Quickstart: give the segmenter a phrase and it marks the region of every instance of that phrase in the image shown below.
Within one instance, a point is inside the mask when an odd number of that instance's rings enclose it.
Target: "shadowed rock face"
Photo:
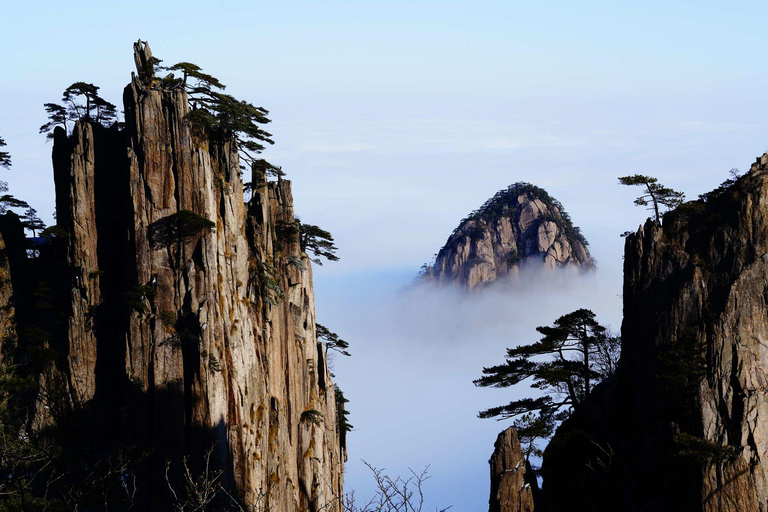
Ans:
[[[664,217],[664,227],[651,222],[627,239],[625,250],[623,349],[622,359],[626,372],[624,385],[629,398],[635,404],[638,420],[654,427],[638,432],[636,447],[646,451],[650,466],[658,456],[651,444],[660,432],[652,422],[659,406],[652,377],[654,373],[664,375],[669,373],[668,355],[686,355],[685,346],[692,346],[704,367],[702,383],[694,386],[687,408],[691,411],[686,417],[672,416],[677,431],[699,437],[709,443],[703,446],[712,453],[716,447],[726,447],[734,455],[720,460],[712,454],[692,472],[695,509],[709,511],[768,511],[768,433],[766,429],[768,381],[766,370],[768,359],[768,244],[768,155],[763,155],[752,167],[749,173],[705,206],[682,208]]]
[[[749,173],[728,188],[716,190],[707,201],[690,202],[664,216],[663,225],[650,221],[626,239],[624,269],[624,318],[622,326],[622,355],[617,378],[596,388],[594,395],[562,425],[545,452],[543,468],[543,490],[554,510],[701,511],[740,511],[765,512],[768,508],[768,396],[768,203],[768,153],[754,163]]]
[[[187,454],[193,470],[200,467],[207,449],[212,448],[215,466],[224,469],[224,484],[244,501],[277,511],[324,510],[341,503],[344,453],[337,434],[334,389],[316,333],[311,264],[296,240],[280,239],[276,225],[294,221],[290,181],[267,183],[264,176],[254,176],[256,187],[249,202],[244,202],[237,147],[229,136],[193,134],[186,117],[190,107],[184,89],[164,90],[139,72],[124,91],[126,125],[123,130],[78,121],[71,136],[56,129],[53,154],[58,223],[66,233],[66,250],[68,322],[60,327],[66,362],[43,379],[43,386],[60,386],[69,400],[70,415],[89,410],[88,418],[97,418],[100,441],[136,447],[146,453],[138,486],[143,509],[168,510],[169,495],[165,480],[166,460],[176,461],[170,470],[178,472],[181,458]],[[150,239],[153,228],[183,210],[212,222],[212,226],[165,244]],[[140,70],[152,55],[145,43],[136,44],[136,60]],[[38,425],[56,420],[40,407]]]
[[[521,449],[516,430],[511,427],[499,434],[494,447],[494,452],[489,460],[491,475],[491,490],[489,502],[489,512],[534,512],[534,492],[538,490],[535,477],[532,473]]]
[[[0,310],[0,365],[2,365],[6,357],[11,358],[15,348],[16,331],[15,318],[15,309],[12,302],[13,290],[9,258],[4,240],[0,234],[0,304],[4,305]]]
[[[429,281],[455,284],[472,290],[505,277],[516,275],[523,261],[542,263],[547,268],[573,266],[584,269],[594,268],[594,262],[587,249],[587,243],[578,228],[574,227],[561,204],[552,198],[542,189],[526,183],[517,183],[501,191],[460,223],[436,257],[435,263],[424,271],[424,278]]]

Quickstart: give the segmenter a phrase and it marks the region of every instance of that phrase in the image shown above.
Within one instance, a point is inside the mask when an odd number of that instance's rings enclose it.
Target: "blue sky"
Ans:
[[[15,2],[2,8],[4,24],[0,37],[0,132],[13,156],[13,169],[1,173],[14,194],[31,202],[49,223],[53,209],[50,146],[36,130],[45,120],[42,103],[57,100],[68,84],[82,80],[100,84],[104,97],[118,104],[133,67],[131,45],[138,37],[149,41],[155,54],[169,63],[187,60],[197,63],[228,85],[227,92],[270,109],[276,144],[264,156],[284,168],[294,183],[296,211],[305,221],[321,225],[336,235],[342,261],[315,269],[318,319],[352,343],[353,358],[337,361],[336,374],[352,400],[352,422],[360,431],[350,436],[349,484],[364,485],[357,459],[392,466],[386,452],[412,456],[393,465],[433,465],[436,504],[454,504],[458,510],[483,510],[487,502],[486,462],[496,433],[505,425],[478,421],[470,412],[486,406],[467,380],[480,371],[472,366],[452,368],[451,373],[429,372],[467,407],[446,407],[439,419],[423,417],[421,438],[397,420],[386,426],[392,445],[386,445],[378,426],[382,408],[365,375],[389,365],[406,369],[408,361],[388,360],[375,347],[398,340],[433,346],[444,331],[430,331],[401,310],[408,300],[397,293],[444,242],[459,220],[498,190],[523,179],[543,187],[562,202],[588,239],[599,266],[598,280],[584,285],[585,293],[542,299],[540,314],[501,316],[466,334],[465,348],[482,332],[488,335],[487,357],[520,340],[538,324],[566,313],[548,305],[592,300],[600,319],[617,327],[620,322],[622,231],[638,227],[646,213],[631,204],[635,191],[615,184],[617,175],[647,173],[693,197],[717,186],[734,166],[744,171],[768,146],[768,68],[764,64],[768,22],[764,3],[691,1],[471,2],[130,2],[43,2]],[[432,388],[393,368],[375,386],[396,390],[410,382],[411,397],[392,407],[420,410],[418,395],[430,396]],[[446,444],[470,443],[456,460],[423,448],[445,422],[456,427],[442,438]],[[496,307],[481,302],[461,307],[475,313]],[[515,309],[516,299],[501,295],[494,299]],[[401,320],[412,332],[385,328]],[[431,360],[428,350],[411,361]],[[424,314],[434,322],[447,317]]]

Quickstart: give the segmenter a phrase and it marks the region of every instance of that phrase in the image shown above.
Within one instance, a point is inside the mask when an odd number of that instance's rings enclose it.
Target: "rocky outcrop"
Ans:
[[[3,306],[0,309],[0,365],[2,365],[5,359],[11,359],[15,349],[16,341],[15,309],[12,301],[13,293],[13,289],[9,259],[6,249],[6,244],[0,233],[0,302]]]
[[[264,176],[255,176],[252,198],[244,201],[237,144],[231,136],[194,131],[186,118],[190,108],[184,88],[168,88],[145,73],[152,54],[142,42],[135,45],[138,71],[124,92],[125,129],[79,121],[70,137],[60,129],[55,132],[53,158],[57,197],[57,219],[66,248],[65,303],[69,313],[56,334],[65,357],[42,382],[48,386],[63,385],[56,396],[67,395],[68,418],[81,415],[93,434],[93,444],[136,447],[142,458],[138,484],[140,509],[169,510],[171,497],[167,480],[181,475],[185,458],[193,473],[203,469],[209,451],[212,466],[222,469],[224,486],[244,503],[273,511],[333,510],[341,506],[344,453],[338,438],[334,389],[316,330],[311,264],[297,242],[277,228],[295,223],[290,181],[267,182]],[[191,233],[184,222],[198,226]],[[57,422],[53,416],[39,424]]]
[[[671,409],[675,404],[658,404],[659,382],[652,376],[693,380],[688,397],[682,389],[686,414],[670,412],[666,418],[673,421],[672,445],[686,452],[697,450],[702,463],[693,465],[689,479],[695,494],[696,509],[711,511],[768,511],[768,433],[764,426],[768,413],[768,382],[765,371],[768,351],[763,340],[768,339],[768,215],[768,153],[757,160],[748,174],[729,187],[716,191],[707,203],[691,203],[664,217],[664,226],[651,222],[627,239],[625,251],[624,312],[622,361],[626,369],[625,387],[634,402],[638,421],[656,428],[654,413],[665,405]],[[637,446],[646,450],[650,468],[659,458],[651,443],[665,433],[650,427],[646,433],[638,432]],[[700,377],[693,379],[691,373],[690,357],[701,360]]]
[[[523,454],[515,429],[510,427],[499,434],[494,447],[494,452],[489,460],[491,477],[491,487],[489,505],[489,512],[534,512],[534,493],[537,489],[536,480]]]
[[[624,267],[624,318],[622,326],[622,354],[617,378],[600,386],[587,403],[562,425],[544,454],[544,492],[549,496],[565,496],[553,510],[704,511],[768,511],[768,432],[765,427],[768,416],[768,378],[766,374],[768,323],[768,154],[761,156],[746,176],[730,181],[698,201],[687,203],[664,216],[663,225],[650,220],[626,240]]]
[[[547,268],[570,266],[586,269],[594,268],[594,261],[587,250],[587,242],[578,228],[574,226],[561,204],[542,189],[526,183],[516,183],[498,193],[460,223],[438,254],[433,264],[425,267],[422,273],[424,279],[441,283],[451,283],[472,290],[500,279],[516,274],[523,262],[540,262]]]

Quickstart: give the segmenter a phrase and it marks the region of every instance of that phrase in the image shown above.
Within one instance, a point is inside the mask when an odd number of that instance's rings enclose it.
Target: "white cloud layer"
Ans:
[[[612,323],[617,330],[621,304],[613,286],[602,281],[599,273],[581,274],[567,270],[553,272],[527,268],[517,284],[499,283],[479,293],[467,294],[452,287],[408,287],[408,276],[365,275],[353,280],[322,280],[326,303],[319,310],[319,321],[351,343],[352,358],[335,357],[337,380],[350,400],[351,422],[356,428],[348,437],[350,459],[347,466],[345,487],[363,498],[372,494],[372,479],[361,458],[393,475],[431,465],[427,489],[430,510],[437,506],[453,505],[456,510],[485,510],[489,491],[488,461],[497,434],[511,423],[477,419],[477,411],[507,402],[523,394],[525,390],[476,388],[471,381],[481,375],[482,367],[502,363],[506,347],[538,340],[537,325],[550,325],[557,317],[581,307],[593,309],[602,323]]]

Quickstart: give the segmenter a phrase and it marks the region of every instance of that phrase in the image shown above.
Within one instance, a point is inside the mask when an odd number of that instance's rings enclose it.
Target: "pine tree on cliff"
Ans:
[[[349,347],[349,343],[339,337],[337,333],[331,332],[328,328],[318,323],[316,324],[317,334],[317,338],[323,341],[325,345],[326,355],[329,350],[334,350],[345,356],[352,356],[347,350]]]
[[[283,176],[280,167],[272,165],[257,156],[265,149],[264,144],[273,144],[272,135],[260,127],[270,122],[267,110],[222,92],[226,87],[218,78],[203,72],[201,66],[188,62],[182,62],[166,67],[160,65],[161,60],[153,57],[146,65],[141,77],[149,84],[158,83],[167,90],[181,87],[186,89],[192,108],[187,117],[193,126],[209,133],[231,133],[236,137],[241,157],[252,168],[262,169],[268,175]],[[172,71],[181,72],[182,78],[176,78],[172,72],[159,80],[156,76],[159,71]]]
[[[4,193],[0,197],[0,214],[4,214],[12,208],[29,208],[29,204],[25,201],[15,198],[12,194],[7,194],[8,190],[8,183],[4,181],[0,181],[0,193]],[[11,157],[10,152],[0,151],[0,166],[10,169],[11,165]],[[0,147],[6,146],[5,142],[0,136]]]
[[[0,151],[0,166],[7,168],[5,169],[10,169],[11,165],[11,157],[9,152],[4,151]],[[0,147],[4,147],[8,144],[0,137]]]
[[[535,398],[528,397],[513,401],[506,405],[490,408],[479,413],[480,418],[517,419],[515,425],[523,443],[528,443],[528,455],[534,452],[533,442],[538,438],[548,438],[553,433],[556,421],[564,419],[572,408],[576,407],[590,395],[595,385],[614,371],[618,354],[619,340],[608,333],[607,329],[596,321],[594,312],[586,309],[580,309],[560,317],[550,326],[540,326],[535,329],[543,336],[538,342],[507,349],[506,361],[501,365],[484,368],[482,377],[474,381],[475,386],[505,388],[531,380],[530,387],[549,393]]]
[[[117,107],[98,95],[99,87],[90,83],[76,82],[66,88],[62,96],[62,104],[50,103],[45,103],[44,107],[48,115],[49,121],[40,127],[40,133],[47,133],[47,138],[52,138],[53,130],[56,126],[60,126],[69,132],[68,123],[73,123],[80,120],[86,120],[109,126],[117,120]]]
[[[641,186],[645,188],[644,193],[633,202],[639,206],[648,206],[648,210],[654,211],[656,223],[660,221],[660,206],[669,209],[673,209],[682,204],[684,200],[684,194],[659,184],[657,178],[637,174],[618,178],[620,184],[630,186]]]
[[[36,236],[37,232],[44,231],[46,227],[45,224],[39,217],[36,210],[30,206],[26,209],[22,218],[22,226],[26,229],[32,232],[33,237]]]
[[[176,262],[177,270],[181,270],[183,262],[185,266],[183,246],[195,237],[208,231],[215,227],[215,223],[200,215],[188,210],[180,210],[180,211],[156,221],[149,226],[149,238],[151,246],[155,249],[170,248],[175,244],[176,250]]]
[[[319,257],[323,257],[331,261],[337,261],[340,259],[335,254],[338,249],[334,244],[333,236],[327,231],[318,226],[304,223],[297,219],[299,228],[300,244],[302,252],[312,252],[316,257],[311,260],[319,265],[323,265]]]

